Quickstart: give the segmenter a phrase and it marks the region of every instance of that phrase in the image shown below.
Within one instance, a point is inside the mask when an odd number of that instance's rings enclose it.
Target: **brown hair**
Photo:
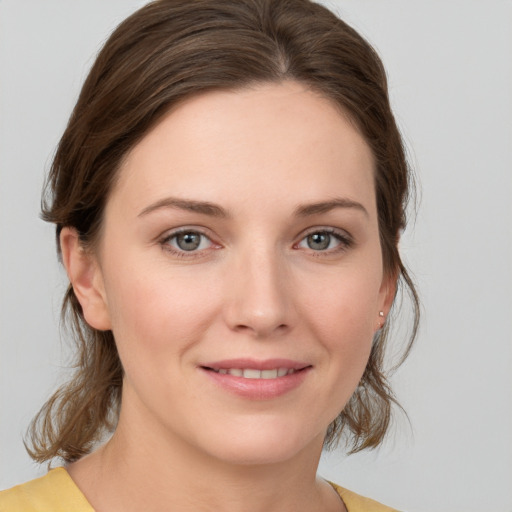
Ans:
[[[85,246],[90,246],[97,239],[105,205],[124,157],[170,109],[185,98],[210,90],[239,88],[258,82],[298,81],[329,98],[346,112],[364,136],[376,159],[375,180],[384,271],[399,278],[412,295],[415,314],[412,335],[404,351],[404,359],[410,349],[417,326],[418,300],[412,283],[401,261],[397,246],[400,232],[404,227],[410,177],[399,132],[390,109],[385,72],[380,59],[370,45],[356,32],[324,7],[305,0],[159,0],[148,4],[125,20],[112,34],[99,54],[87,78],[56,153],[49,175],[42,210],[43,219],[56,224],[57,240],[64,225],[75,228]],[[29,431],[29,454],[39,462],[59,457],[71,462],[88,453],[101,436],[115,427],[121,397],[123,373],[112,332],[92,329],[84,320],[79,303],[70,285],[63,303],[63,318],[68,320],[77,344],[77,361],[73,378],[55,393],[36,416]],[[368,363],[358,389],[328,431],[325,444],[334,444],[343,432],[348,436],[352,451],[378,446],[387,430],[394,397],[388,385],[383,367],[388,323],[376,334]]]

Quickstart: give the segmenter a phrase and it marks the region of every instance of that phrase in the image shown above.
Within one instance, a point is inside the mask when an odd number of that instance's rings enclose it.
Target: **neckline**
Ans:
[[[59,492],[52,510],[54,512],[69,512],[71,505],[74,512],[95,512],[92,506],[87,499],[64,466],[53,467],[44,478],[49,480],[52,486],[58,486]],[[374,501],[360,496],[328,480],[325,480],[337,494],[348,512],[355,512],[365,509],[359,505],[379,505]],[[385,510],[392,511],[393,509],[385,507],[379,510]]]
[[[56,497],[57,500],[55,504],[55,508],[51,510],[54,512],[69,512],[71,505],[74,512],[95,512],[92,506],[87,499],[64,466],[59,466],[49,470],[46,477],[51,485],[57,487],[59,491]]]

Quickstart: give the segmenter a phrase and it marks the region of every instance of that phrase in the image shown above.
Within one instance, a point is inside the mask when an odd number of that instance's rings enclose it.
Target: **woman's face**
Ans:
[[[93,287],[101,303],[94,307],[82,300],[85,317],[94,327],[113,330],[125,374],[120,425],[186,443],[192,450],[228,461],[252,463],[287,460],[307,447],[320,447],[329,423],[339,414],[356,387],[366,365],[381,310],[388,311],[395,284],[383,275],[379,238],[371,151],[359,133],[331,102],[293,82],[255,86],[234,92],[211,92],[186,101],[166,117],[128,154],[107,204],[102,232],[91,273]]]

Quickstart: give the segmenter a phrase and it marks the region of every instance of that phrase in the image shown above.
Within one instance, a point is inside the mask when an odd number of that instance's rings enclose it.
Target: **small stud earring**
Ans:
[[[383,311],[379,311],[379,316],[382,320],[379,321],[378,325],[378,329],[382,329],[382,328],[384,324],[384,313]]]

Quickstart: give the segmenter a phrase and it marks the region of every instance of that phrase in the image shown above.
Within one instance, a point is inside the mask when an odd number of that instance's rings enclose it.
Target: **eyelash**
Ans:
[[[197,229],[187,228],[182,228],[165,235],[159,243],[162,247],[162,249],[170,253],[174,256],[181,258],[193,259],[194,258],[201,257],[204,253],[204,251],[210,248],[198,250],[187,251],[182,249],[176,248],[171,245],[171,241],[184,234],[192,234],[201,236],[200,246],[206,238],[212,246],[220,247],[220,245],[214,243],[208,235]]]
[[[210,237],[203,232],[197,229],[187,228],[183,228],[165,235],[159,242],[162,247],[162,249],[177,257],[190,259],[204,256],[204,252],[212,247],[216,248],[221,248],[221,246],[212,241]],[[323,250],[305,249],[315,257],[324,257],[342,252],[353,246],[354,242],[351,236],[345,232],[342,232],[333,228],[314,228],[302,236],[298,243],[292,245],[294,249],[300,250],[299,245],[313,235],[321,234],[333,237],[339,242],[338,247]],[[184,234],[191,234],[201,236],[200,246],[206,238],[211,245],[207,248],[187,251],[182,249],[176,248],[171,245],[171,241]]]
[[[312,256],[317,257],[325,257],[343,252],[345,251],[354,245],[354,239],[347,233],[333,228],[329,228],[314,228],[305,234],[297,244],[294,244],[294,248],[298,247],[302,242],[307,240],[307,238],[313,235],[322,234],[335,238],[339,243],[338,247],[322,250],[314,250],[310,248],[305,250],[310,251]]]

